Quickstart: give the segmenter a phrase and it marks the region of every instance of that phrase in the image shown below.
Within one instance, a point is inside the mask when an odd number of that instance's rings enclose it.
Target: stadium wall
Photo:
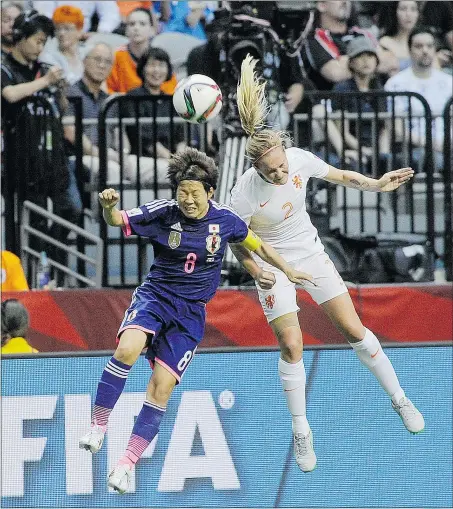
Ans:
[[[426,417],[426,430],[418,436],[409,434],[391,407],[389,400],[372,376],[348,349],[317,349],[304,352],[307,375],[307,411],[313,432],[319,466],[312,473],[304,474],[298,470],[292,455],[291,427],[277,372],[278,352],[243,351],[232,353],[205,353],[197,356],[172,397],[159,434],[136,468],[132,492],[123,496],[108,492],[106,475],[125,448],[135,417],[141,408],[150,371],[147,362],[141,357],[130,374],[125,390],[111,416],[108,437],[102,450],[94,456],[78,448],[78,438],[87,430],[97,382],[107,360],[107,356],[10,358],[2,361],[2,507],[138,507],[210,507],[241,508],[296,507],[427,508],[452,507],[452,346],[430,346],[386,349],[406,391]]]
[[[31,318],[30,343],[41,352],[85,350],[110,350],[114,348],[117,330],[131,299],[132,290],[107,290],[73,290],[48,292],[2,293],[2,300],[13,297],[21,300],[30,312]],[[453,305],[452,284],[412,284],[408,285],[362,285],[350,287],[349,291],[359,314],[366,326],[373,330],[383,343],[453,341],[452,325]],[[264,317],[255,288],[243,289],[220,289],[207,307],[207,322],[205,334],[201,347],[261,347],[276,346],[276,341]],[[306,292],[298,289],[298,299],[301,310],[299,317],[306,345],[344,344],[344,340],[325,315]]]

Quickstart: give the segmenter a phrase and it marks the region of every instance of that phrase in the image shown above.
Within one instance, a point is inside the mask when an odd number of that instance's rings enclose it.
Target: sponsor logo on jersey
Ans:
[[[266,202],[262,203],[260,203],[260,207],[263,208],[270,200],[271,199],[267,200]]]
[[[180,246],[181,240],[181,233],[177,231],[171,231],[168,240],[168,244],[171,249],[175,249]]]
[[[207,251],[213,255],[219,250],[221,241],[221,237],[219,235],[213,234],[214,235],[209,235],[206,239],[206,247]]]
[[[169,228],[176,230],[180,232],[184,231],[183,230],[180,224],[180,222],[178,222],[174,224]]]
[[[293,176],[292,181],[293,184],[296,189],[301,189],[302,187],[303,181],[300,175],[301,174],[297,174]]]
[[[126,213],[128,217],[134,217],[132,216],[142,215],[143,213],[143,211],[139,208],[132,208],[134,209],[127,210]]]
[[[272,295],[268,295],[265,299],[265,303],[267,308],[269,309],[273,309],[275,302],[275,297],[272,293]]]
[[[219,225],[217,224],[209,224],[209,233],[217,233],[217,235],[220,231]]]

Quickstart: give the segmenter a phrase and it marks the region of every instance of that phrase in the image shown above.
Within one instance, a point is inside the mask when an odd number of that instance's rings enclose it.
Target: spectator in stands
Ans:
[[[20,258],[11,252],[1,250],[1,292],[12,291],[25,291],[29,290],[28,284],[22,267]]]
[[[398,60],[399,66],[396,72],[402,71],[410,66],[410,56],[408,40],[409,35],[416,25],[420,17],[419,2],[412,0],[404,0],[397,2],[386,2],[381,6],[378,19],[379,27],[382,31],[382,36],[379,42],[381,48],[394,54]]]
[[[3,2],[1,6],[1,52],[2,56],[10,52],[13,46],[13,33],[12,29],[15,20],[23,11],[22,5],[20,3],[12,2]]]
[[[436,50],[435,37],[429,27],[418,27],[413,30],[409,36],[409,46],[411,61],[411,65],[388,80],[385,85],[386,90],[392,92],[416,92],[423,96],[428,103],[433,117],[432,132],[434,155],[434,164],[436,171],[441,170],[443,163],[443,157],[444,127],[442,114],[448,100],[452,97],[453,83],[453,77],[435,68]],[[414,148],[411,152],[413,161],[415,165],[424,160],[425,154],[425,136],[426,128],[424,107],[419,100],[412,98],[410,104],[412,116],[412,121],[410,127],[406,122],[404,131],[402,123],[397,123],[399,140],[408,140],[408,130],[410,129],[411,140]],[[395,97],[395,114],[406,117],[409,111],[409,100],[405,97]]]
[[[87,1],[61,0],[40,0],[35,2],[35,8],[48,17],[52,18],[55,10],[60,6],[69,5],[81,9],[84,19],[83,33],[84,32],[83,38],[88,38],[93,16],[96,14],[99,20],[97,27],[97,32],[106,33],[110,33],[120,25],[121,20],[117,4],[115,0]]]
[[[14,35],[14,45],[11,52],[3,58],[1,66],[2,122],[4,128],[6,185],[4,189],[8,200],[14,200],[15,193],[19,193],[21,199],[29,199],[47,210],[47,198],[51,196],[54,206],[54,212],[73,222],[78,222],[77,211],[65,202],[69,173],[64,149],[63,132],[61,121],[61,113],[65,107],[65,99],[62,92],[65,83],[62,69],[56,66],[49,67],[37,61],[49,36],[53,36],[54,28],[51,20],[35,11],[27,11],[17,17],[13,25]],[[42,218],[36,219],[32,216],[32,225],[43,231],[47,230],[47,221]],[[37,95],[47,101],[44,106],[36,107],[36,102],[24,102],[23,100]],[[53,234],[61,240],[60,233]]]
[[[147,184],[154,182],[154,159],[157,158],[158,182],[165,182],[168,165],[172,152],[182,150],[185,146],[183,125],[174,123],[173,128],[173,139],[168,124],[142,124],[140,132],[135,125],[127,126],[126,130],[131,148],[131,154],[141,157],[140,166],[140,183]],[[169,55],[161,48],[150,48],[140,59],[137,66],[137,72],[144,85],[128,92],[128,96],[135,97],[165,96],[161,88],[163,82],[167,81],[172,74],[172,68]],[[160,100],[156,103],[149,101],[139,103],[138,112],[140,118],[149,117],[170,117],[172,113],[172,102]],[[135,118],[136,114],[136,105],[132,101],[126,105],[125,116]],[[137,176],[133,175],[131,179],[135,182]]]
[[[351,40],[347,50],[348,63],[352,78],[343,82],[338,83],[333,87],[333,92],[364,92],[385,90],[375,72],[379,63],[376,47],[368,37],[358,37]],[[345,158],[347,163],[353,163],[352,166],[357,169],[360,151],[363,163],[370,163],[373,153],[383,155],[389,152],[389,142],[387,132],[383,120],[378,123],[377,132],[373,138],[373,120],[360,119],[360,130],[358,125],[358,121],[345,119]],[[333,111],[347,111],[353,113],[362,113],[385,112],[387,108],[385,97],[374,99],[365,97],[359,101],[356,97],[346,97],[342,99],[334,96],[331,102]],[[338,129],[336,137],[329,136],[335,148],[340,158],[343,150],[341,122],[337,121]],[[378,140],[380,145],[373,147]]]
[[[126,35],[129,40],[128,45],[116,51],[112,70],[107,80],[107,86],[110,93],[118,92],[123,93],[138,87],[142,84],[140,79],[136,71],[138,61],[145,53],[149,49],[151,40],[157,32],[152,15],[149,10],[142,8],[136,8],[128,16],[126,22]],[[172,94],[176,86],[176,79],[173,75],[170,80],[162,84],[162,91],[168,94]]]
[[[81,53],[80,42],[84,21],[83,13],[79,8],[68,5],[64,5],[56,8],[53,15],[56,37],[58,45],[51,48],[46,48],[40,57],[40,61],[48,63],[50,65],[58,65],[63,70],[66,81],[71,85],[81,79],[83,72],[83,63]]]
[[[420,1],[423,22],[424,26],[429,26],[433,32],[436,38],[437,48],[437,57],[439,65],[448,72],[452,74],[453,58],[453,3],[448,1],[431,1]]]
[[[334,84],[351,78],[347,54],[347,43],[353,38],[359,36],[369,37],[377,46],[377,41],[371,32],[352,26],[351,7],[351,1],[317,1],[317,10],[314,30],[305,42],[303,50],[303,59],[308,72],[308,76],[319,90],[331,90]],[[398,67],[398,62],[391,52],[382,52],[378,51],[380,61],[378,72],[387,74]]]
[[[153,10],[153,2],[146,0],[130,0],[132,1],[124,0],[117,0],[117,4],[120,12],[121,20],[121,25],[113,32],[124,36],[125,34],[127,18],[131,12],[138,8],[143,8],[150,12],[153,17],[153,26],[158,26],[158,22],[157,17]]]
[[[111,47],[104,43],[98,43],[91,47],[88,47],[83,61],[84,65],[84,71],[82,79],[70,87],[68,91],[68,97],[82,97],[84,119],[97,119],[101,107],[108,95],[102,88],[103,84],[111,70],[113,62],[113,52]],[[83,161],[86,171],[85,180],[90,181],[92,177],[97,177],[99,170],[99,160],[98,131],[97,124],[84,125],[83,140]],[[108,181],[118,183],[120,179],[120,155],[113,147],[115,143],[114,135],[110,135],[107,141],[110,145],[108,149]],[[65,125],[64,130],[66,140],[75,145],[76,134],[74,125]],[[117,109],[112,107],[107,115],[113,117],[117,116]],[[68,116],[74,115],[74,108],[70,105],[67,112]],[[127,179],[127,174],[122,176]],[[70,164],[75,165],[74,160]]]
[[[202,40],[206,40],[206,34],[203,26],[203,22],[208,23],[213,20],[213,9],[210,7],[213,2],[193,1],[163,1],[159,2],[155,2],[155,9],[161,12],[161,20],[163,23],[162,32],[176,32],[186,34]]]
[[[22,303],[15,299],[9,299],[2,302],[1,307],[1,355],[12,354],[18,354],[37,353],[38,351],[29,344],[26,338],[28,333],[29,323],[29,315]]]

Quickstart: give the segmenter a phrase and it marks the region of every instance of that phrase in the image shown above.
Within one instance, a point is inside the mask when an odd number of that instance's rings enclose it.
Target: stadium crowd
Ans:
[[[234,14],[236,23],[263,27],[279,42],[261,57],[270,95],[278,109],[274,124],[288,129],[293,115],[309,111],[386,112],[390,108],[385,98],[340,101],[334,94],[331,100],[313,99],[307,91],[360,92],[379,91],[420,93],[426,100],[434,118],[432,133],[435,171],[442,171],[444,131],[441,115],[452,94],[453,4],[449,2],[403,0],[398,2],[321,1],[300,3],[298,11],[288,8],[288,2],[100,1],[36,1],[1,2],[2,173],[5,214],[15,212],[8,204],[20,185],[24,197],[46,208],[50,196],[56,214],[79,225],[84,208],[83,183],[92,182],[99,174],[99,134],[96,123],[102,105],[111,94],[125,94],[132,101],[121,103],[122,116],[151,116],[154,112],[143,102],[137,111],[134,97],[160,96],[155,114],[168,117],[170,103],[164,99],[172,94],[183,73],[201,72],[214,78],[222,88],[234,85],[225,83],[221,68],[225,28]],[[153,183],[156,169],[158,183],[164,182],[167,164],[172,148],[180,149],[190,142],[176,124],[173,137],[165,127],[147,125],[139,131],[132,125],[120,132],[113,126],[108,132],[108,182]],[[366,172],[372,157],[372,129],[370,120],[347,121],[343,130],[338,121],[329,121],[328,142],[332,149],[328,162],[338,165],[342,162],[356,170]],[[425,130],[422,103],[398,96],[392,106],[396,115],[418,115],[410,127],[415,161],[424,161]],[[74,98],[81,100],[84,121],[81,142],[83,170],[81,175],[75,160],[77,148]],[[39,122],[40,108],[36,102],[24,109],[23,103],[36,96],[45,98],[51,106],[51,124]],[[385,167],[389,149],[389,131],[383,120],[379,125],[379,161]],[[235,46],[241,60],[252,46],[243,41]],[[59,227],[52,234],[64,242],[69,231]],[[35,136],[31,143],[25,136],[25,129],[34,130]],[[34,225],[46,229],[45,221],[37,218]],[[108,116],[117,117],[119,108],[110,108]],[[403,123],[397,125],[397,136],[403,137]],[[211,141],[208,148],[214,153],[219,148]],[[50,132],[52,157],[48,157]],[[181,67],[181,57],[187,65]]]

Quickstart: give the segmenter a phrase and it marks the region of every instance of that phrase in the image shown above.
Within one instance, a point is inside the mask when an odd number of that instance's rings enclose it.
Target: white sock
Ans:
[[[399,383],[397,376],[391,363],[387,356],[384,352],[376,336],[370,330],[366,329],[364,340],[351,344],[360,360],[375,376],[383,388],[392,399],[394,403],[399,402],[401,398],[405,396],[405,394]]]
[[[279,357],[278,369],[281,382],[284,390],[288,408],[292,416],[292,428],[294,433],[302,433],[306,435],[310,432],[310,427],[306,417],[306,407],[305,392],[306,376],[303,358],[298,363],[288,363]]]

